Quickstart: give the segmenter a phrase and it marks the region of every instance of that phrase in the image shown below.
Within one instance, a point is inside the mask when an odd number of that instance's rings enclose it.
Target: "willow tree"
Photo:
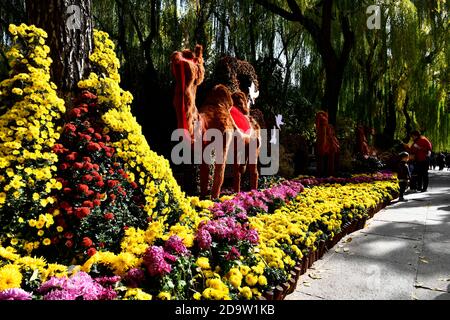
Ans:
[[[267,9],[280,16],[288,20],[300,23],[311,36],[314,41],[321,56],[323,64],[325,68],[326,76],[324,95],[322,102],[322,109],[328,110],[330,122],[336,124],[339,96],[342,86],[345,68],[349,60],[351,51],[354,45],[354,33],[351,28],[349,16],[342,11],[338,10],[334,0],[314,1],[313,5],[310,1],[302,1],[300,5],[296,0],[287,0],[287,7],[277,4],[268,0],[255,0]],[[336,14],[341,32],[343,43],[340,52],[333,44],[333,25],[333,21]],[[316,11],[321,12],[316,15]]]

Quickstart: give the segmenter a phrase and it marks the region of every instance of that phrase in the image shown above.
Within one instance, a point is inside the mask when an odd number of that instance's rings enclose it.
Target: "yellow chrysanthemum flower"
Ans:
[[[11,264],[8,264],[0,268],[0,292],[7,289],[16,288],[20,288],[22,280],[22,274],[21,274],[19,266]]]

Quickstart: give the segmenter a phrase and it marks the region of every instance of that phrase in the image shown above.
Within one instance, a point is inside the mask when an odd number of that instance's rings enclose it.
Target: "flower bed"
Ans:
[[[195,197],[186,197],[174,180],[168,161],[152,152],[130,110],[131,94],[120,88],[119,64],[114,52],[114,45],[105,33],[95,31],[95,48],[91,58],[95,72],[78,84],[82,92],[60,126],[56,126],[64,109],[64,102],[57,97],[54,85],[50,84],[48,50],[45,46],[45,31],[22,25],[10,28],[16,42],[10,52],[12,72],[11,77],[0,84],[2,92],[0,103],[9,110],[0,117],[0,184],[3,190],[0,194],[0,299],[74,299],[97,300],[122,299],[250,299],[261,298],[280,299],[293,290],[297,277],[344,234],[362,226],[364,221],[398,192],[395,177],[389,174],[366,175],[343,179],[339,178],[317,179],[310,177],[284,181],[262,190],[223,196],[219,202],[201,201]]]

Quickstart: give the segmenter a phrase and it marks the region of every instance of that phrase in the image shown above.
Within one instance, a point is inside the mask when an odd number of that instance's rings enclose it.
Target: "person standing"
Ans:
[[[446,157],[446,162],[447,170],[450,171],[450,154],[448,151]]]
[[[439,171],[443,171],[445,167],[446,158],[444,153],[442,151],[437,157],[437,164],[439,168]]]
[[[430,141],[418,131],[412,131],[410,135],[413,141],[413,144],[410,148],[409,145],[405,144],[405,148],[411,153],[415,156],[417,172],[417,190],[421,192],[426,192],[428,187],[429,181],[428,173],[429,167],[430,158],[432,149],[432,145]]]
[[[404,198],[404,194],[408,186],[408,181],[409,181],[411,177],[408,164],[409,156],[410,155],[406,152],[402,152],[399,154],[400,160],[397,170],[397,175],[399,182],[399,193],[400,191],[399,201],[404,202],[409,201]]]

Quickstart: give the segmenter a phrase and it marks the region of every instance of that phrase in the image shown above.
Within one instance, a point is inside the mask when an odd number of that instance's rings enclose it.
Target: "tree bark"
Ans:
[[[386,125],[384,129],[385,143],[386,150],[387,149],[393,146],[395,133],[397,125],[396,116],[396,103],[397,87],[395,84],[389,92],[388,101],[386,107]]]
[[[412,121],[411,117],[408,112],[409,99],[409,95],[407,95],[404,102],[403,107],[403,112],[406,119],[405,124],[406,135],[404,139],[404,140],[406,144],[409,140],[410,134],[412,130]]]
[[[93,29],[91,5],[91,0],[50,0],[44,1],[26,0],[26,9],[29,23],[41,28],[48,33],[47,43],[50,48],[50,55],[53,61],[51,69],[51,74],[52,80],[57,86],[59,91],[63,94],[71,92],[77,89],[77,83],[82,79],[88,76],[90,69],[90,64],[89,57],[93,49]],[[67,9],[74,4],[75,11]]]

